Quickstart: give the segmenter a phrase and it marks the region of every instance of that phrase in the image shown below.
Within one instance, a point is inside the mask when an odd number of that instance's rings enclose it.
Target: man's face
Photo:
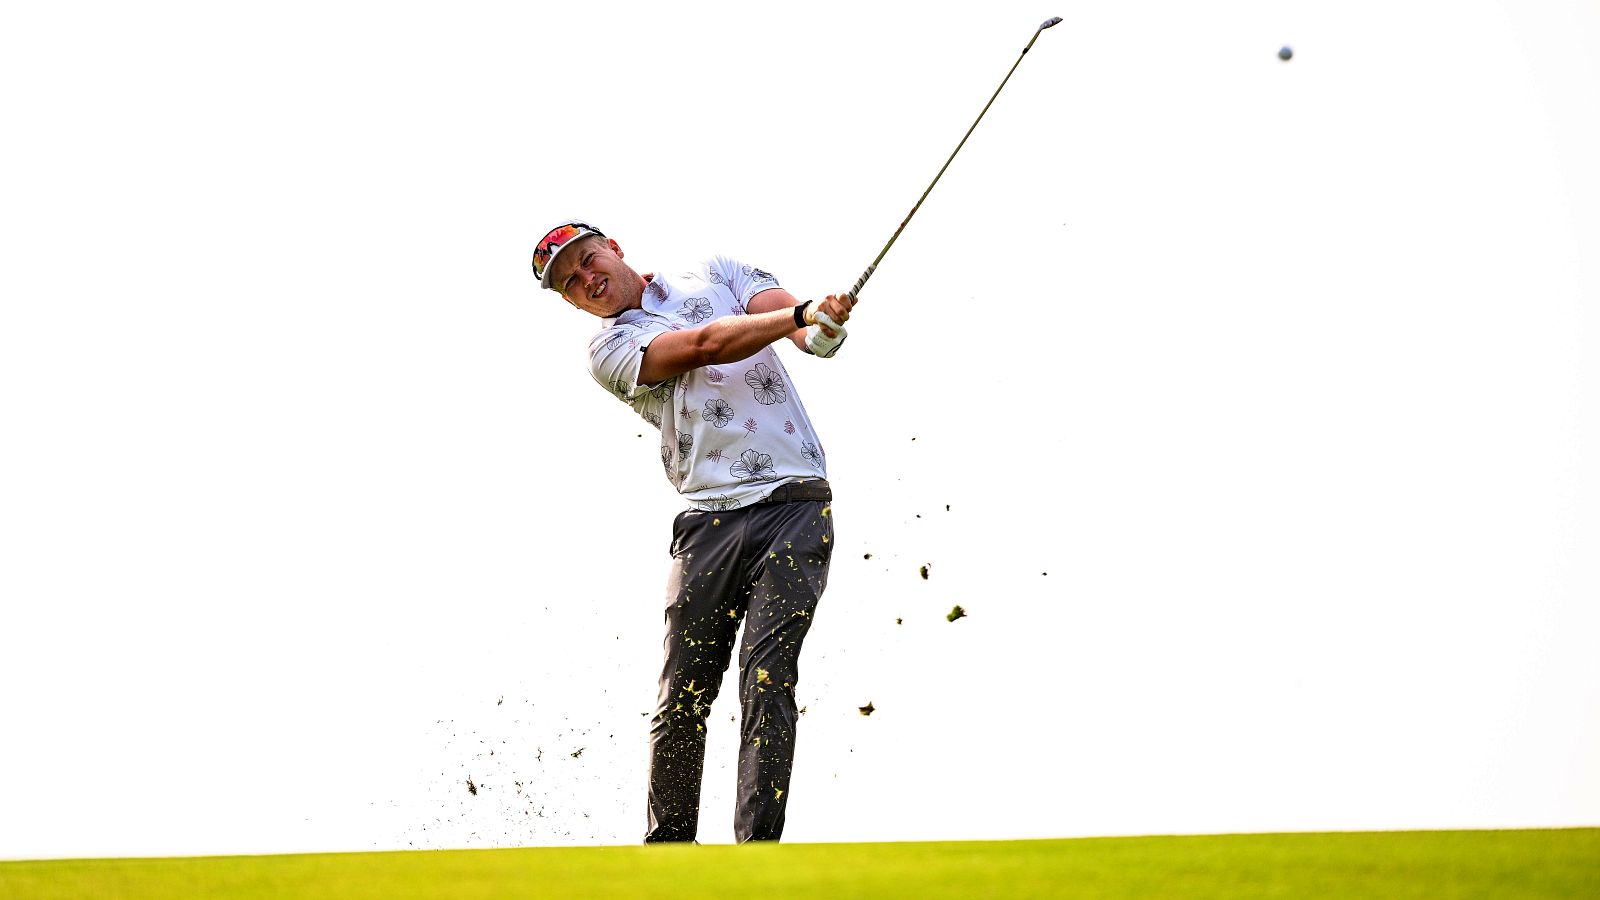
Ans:
[[[551,268],[551,283],[569,303],[582,310],[602,318],[614,317],[627,309],[637,307],[642,296],[642,278],[622,260],[623,255],[620,246],[613,240],[596,235],[588,235],[567,247],[557,256]]]

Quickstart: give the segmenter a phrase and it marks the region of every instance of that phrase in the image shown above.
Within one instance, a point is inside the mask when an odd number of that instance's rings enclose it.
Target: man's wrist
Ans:
[[[805,317],[806,311],[810,304],[810,300],[796,305],[793,309],[794,324],[797,329],[806,327],[807,323]]]

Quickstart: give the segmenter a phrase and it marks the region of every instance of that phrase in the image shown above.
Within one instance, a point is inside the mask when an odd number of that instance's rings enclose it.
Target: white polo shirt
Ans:
[[[590,371],[595,380],[661,431],[660,456],[667,478],[694,509],[711,511],[739,508],[762,500],[780,483],[806,478],[826,477],[824,453],[796,390],[772,345],[735,364],[700,367],[655,386],[637,383],[645,346],[662,332],[692,328],[727,315],[743,315],[752,296],[780,285],[770,273],[719,255],[690,272],[673,275],[656,274],[647,286],[641,308],[610,318],[590,342]]]

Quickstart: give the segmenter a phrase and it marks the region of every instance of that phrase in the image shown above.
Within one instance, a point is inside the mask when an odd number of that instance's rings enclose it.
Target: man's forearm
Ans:
[[[745,359],[779,339],[792,336],[796,331],[792,310],[786,308],[769,312],[720,318],[702,327],[707,364],[727,364]]]

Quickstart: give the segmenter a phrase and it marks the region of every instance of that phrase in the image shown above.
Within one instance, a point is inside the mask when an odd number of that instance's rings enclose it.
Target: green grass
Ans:
[[[985,842],[558,848],[147,859],[51,860],[0,863],[0,898],[287,898],[355,900],[359,898],[666,897],[813,897],[1370,898],[1600,898],[1600,829],[1234,835]]]

